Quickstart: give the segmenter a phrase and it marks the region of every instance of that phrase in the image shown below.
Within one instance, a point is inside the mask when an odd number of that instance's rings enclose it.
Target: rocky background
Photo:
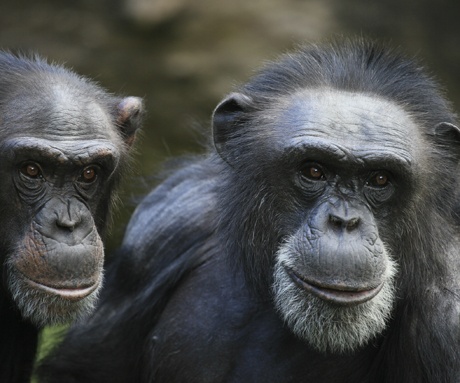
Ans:
[[[136,171],[121,197],[127,202],[116,218],[109,249],[117,245],[121,239],[124,226],[134,205],[134,197],[145,194],[153,183],[150,176],[156,172],[162,160],[173,155],[201,151],[212,110],[219,100],[237,84],[242,83],[264,62],[304,41],[317,42],[337,36],[362,35],[380,39],[402,47],[411,55],[418,55],[446,87],[448,95],[457,105],[460,99],[460,1],[398,0],[230,0],[16,0],[2,2],[0,6],[0,47],[17,52],[37,52],[53,61],[65,64],[81,74],[93,78],[112,92],[145,97],[148,114],[136,157]]]

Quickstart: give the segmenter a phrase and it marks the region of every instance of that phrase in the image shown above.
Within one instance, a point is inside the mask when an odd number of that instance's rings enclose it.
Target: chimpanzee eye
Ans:
[[[384,171],[380,171],[372,175],[372,177],[368,180],[367,184],[372,187],[379,188],[387,187],[390,182],[390,179],[388,174]]]
[[[377,171],[372,174],[369,178],[364,189],[364,193],[368,201],[372,203],[375,206],[379,206],[378,205],[387,201],[393,196],[396,190],[395,186],[391,179],[391,175],[385,171]]]
[[[42,172],[40,167],[37,163],[33,162],[27,162],[21,166],[20,171],[22,174],[30,178],[37,178],[42,177]]]
[[[82,171],[78,180],[80,182],[89,184],[95,181],[97,177],[97,171],[96,167],[92,166],[87,166]]]
[[[325,178],[324,172],[318,164],[308,164],[302,168],[301,171],[302,176],[311,180],[316,181],[324,180]]]

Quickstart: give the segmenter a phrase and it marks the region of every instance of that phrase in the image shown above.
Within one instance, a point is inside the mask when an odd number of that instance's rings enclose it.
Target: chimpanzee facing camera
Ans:
[[[120,98],[110,95],[93,83],[57,65],[50,65],[40,58],[26,58],[0,52],[0,193],[2,200],[0,207],[1,234],[2,283],[0,289],[0,382],[27,382],[36,351],[38,329],[44,325],[67,322],[86,315],[93,309],[103,278],[104,238],[117,187],[128,162],[130,147],[140,123],[142,112],[142,100],[134,97]]]
[[[273,382],[357,383],[460,382],[460,254],[458,208],[460,137],[453,112],[434,81],[414,61],[371,42],[356,40],[321,46],[305,46],[271,64],[220,103],[213,113],[213,148],[204,156],[183,163],[144,199],[130,221],[118,259],[108,271],[108,282],[98,309],[87,324],[75,326],[39,371],[45,382]]]

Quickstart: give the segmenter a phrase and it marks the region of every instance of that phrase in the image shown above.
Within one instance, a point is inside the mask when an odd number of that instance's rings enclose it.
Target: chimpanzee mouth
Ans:
[[[40,282],[35,281],[23,276],[26,282],[35,289],[40,290],[50,295],[58,296],[65,299],[72,301],[78,301],[86,297],[96,290],[99,286],[99,281],[91,285],[74,288],[70,288],[66,286],[56,286],[46,285]]]
[[[308,280],[303,276],[302,276],[292,269],[284,265],[284,269],[294,283],[300,288],[308,292],[325,301],[339,305],[348,306],[360,304],[370,300],[378,294],[384,285],[384,282],[375,287],[367,288],[359,288],[340,285],[322,284]]]

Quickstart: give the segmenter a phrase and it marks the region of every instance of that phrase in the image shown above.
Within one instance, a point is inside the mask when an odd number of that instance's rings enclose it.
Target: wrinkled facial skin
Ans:
[[[92,310],[102,284],[104,251],[100,233],[105,227],[110,200],[111,180],[118,166],[120,154],[115,136],[108,125],[109,121],[102,110],[96,108],[86,113],[93,124],[77,124],[76,121],[83,121],[78,108],[66,109],[66,115],[57,108],[57,112],[46,127],[39,130],[35,126],[26,124],[13,130],[18,134],[4,141],[0,149],[2,165],[1,170],[3,194],[10,197],[10,204],[2,208],[3,222],[9,228],[9,235],[4,236],[2,247],[8,250],[6,265],[7,284],[11,295],[24,317],[38,326],[66,322],[77,319]],[[10,121],[10,126],[16,122]]]
[[[413,164],[422,145],[414,124],[405,112],[390,102],[363,95],[329,91],[300,93],[285,102],[283,111],[279,111],[279,122],[276,141],[281,143],[285,166],[296,169],[290,180],[299,206],[304,206],[304,214],[299,216],[297,229],[282,242],[276,255],[273,290],[276,306],[293,332],[321,352],[347,352],[364,345],[384,330],[395,302],[395,276],[397,272],[397,262],[390,246],[385,245],[383,228],[391,224],[392,212],[405,198],[409,198],[414,172]],[[282,130],[286,136],[286,129],[290,130],[288,140],[282,138]],[[408,144],[407,135],[413,138]]]

